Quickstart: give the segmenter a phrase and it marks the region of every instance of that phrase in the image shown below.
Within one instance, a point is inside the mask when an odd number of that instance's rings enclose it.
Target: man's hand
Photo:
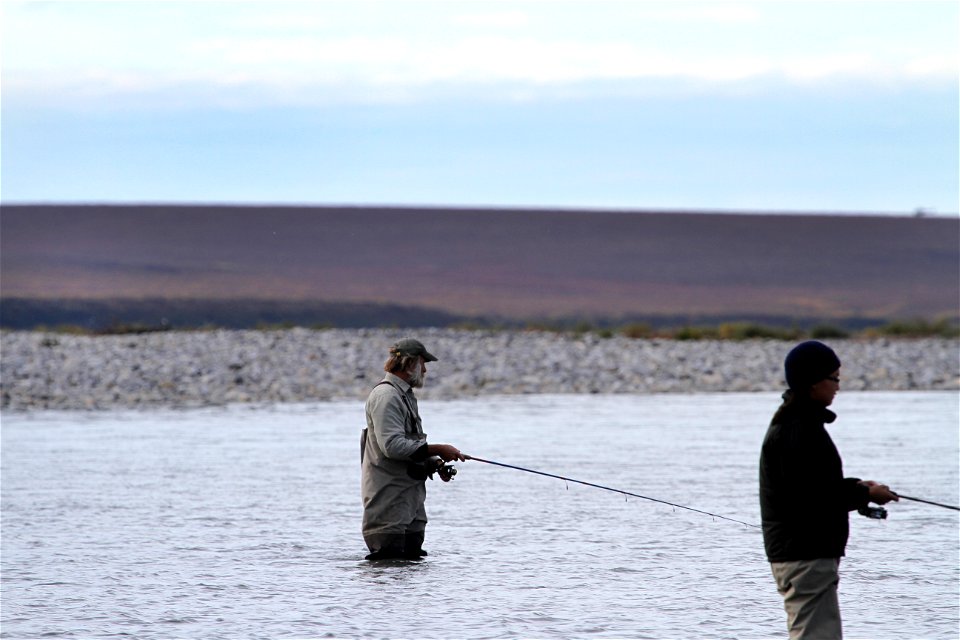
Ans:
[[[428,444],[428,454],[432,456],[439,456],[444,462],[457,461],[464,461],[468,459],[468,457],[461,453],[457,448],[452,445],[446,444]]]
[[[888,486],[874,481],[862,481],[858,484],[868,487],[869,493],[869,500],[875,504],[882,505],[892,501],[899,501],[899,496],[894,492],[890,490]]]

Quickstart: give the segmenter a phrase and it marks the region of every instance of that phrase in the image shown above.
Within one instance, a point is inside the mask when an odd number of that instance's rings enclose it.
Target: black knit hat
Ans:
[[[786,380],[789,388],[795,391],[802,391],[811,387],[825,378],[840,368],[841,362],[833,350],[821,342],[811,340],[802,343],[793,348],[787,355],[784,363]]]

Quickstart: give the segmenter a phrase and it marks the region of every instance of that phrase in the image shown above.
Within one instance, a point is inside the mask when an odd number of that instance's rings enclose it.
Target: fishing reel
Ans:
[[[441,479],[445,482],[451,481],[458,472],[458,469],[453,465],[447,464],[443,464],[437,468],[437,473]]]
[[[887,509],[880,507],[865,506],[857,510],[859,514],[872,519],[886,519],[888,514]]]

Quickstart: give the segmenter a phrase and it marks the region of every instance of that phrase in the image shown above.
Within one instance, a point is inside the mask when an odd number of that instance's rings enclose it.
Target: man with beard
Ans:
[[[444,466],[445,462],[469,459],[454,446],[447,444],[429,444],[423,430],[413,389],[423,387],[427,363],[438,360],[419,341],[407,338],[391,346],[384,368],[386,375],[370,392],[365,407],[367,427],[361,437],[361,488],[363,507],[362,533],[370,554],[365,557],[369,560],[394,559],[418,559],[427,554],[422,548],[427,520],[424,504],[426,495],[425,480],[436,472],[446,482],[452,476]]]

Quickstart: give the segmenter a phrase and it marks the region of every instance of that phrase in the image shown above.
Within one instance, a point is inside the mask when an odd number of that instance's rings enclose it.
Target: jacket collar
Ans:
[[[387,372],[384,377],[383,381],[391,383],[394,386],[403,391],[403,393],[410,393],[412,386],[402,378],[392,373]]]
[[[827,408],[813,402],[808,399],[795,398],[788,410],[796,415],[812,419],[825,424],[833,423],[837,417],[835,413]]]

